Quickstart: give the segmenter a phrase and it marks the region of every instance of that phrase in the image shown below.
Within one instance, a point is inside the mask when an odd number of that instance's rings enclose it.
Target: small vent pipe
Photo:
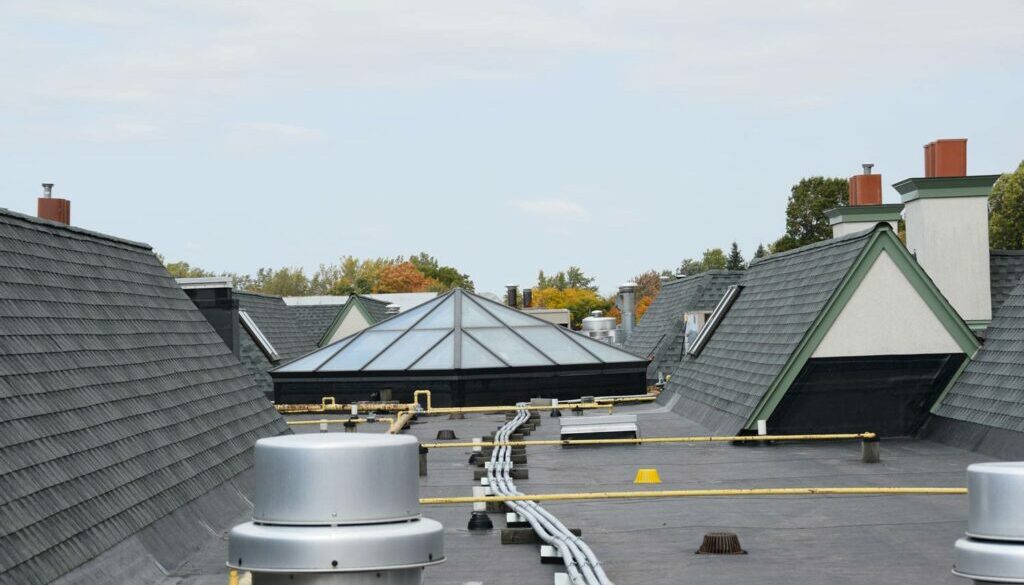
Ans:
[[[506,304],[510,307],[517,308],[518,304],[518,285],[512,284],[506,286]]]

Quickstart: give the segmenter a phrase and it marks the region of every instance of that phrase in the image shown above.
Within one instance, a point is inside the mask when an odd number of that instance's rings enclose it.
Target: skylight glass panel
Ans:
[[[426,303],[383,321],[374,326],[374,330],[404,330],[409,328],[425,315],[424,314],[439,303],[441,299],[435,299]]]
[[[435,309],[421,321],[415,325],[415,329],[451,329],[454,324],[454,296],[449,296],[443,303]]]
[[[277,371],[286,372],[298,371],[303,372],[311,371],[315,369],[332,356],[340,349],[345,347],[355,336],[351,336],[335,343],[327,346],[308,355],[293,361],[277,369]]]
[[[400,338],[384,352],[366,366],[364,370],[403,370],[409,367],[418,358],[426,353],[443,337],[448,334],[450,330],[435,329],[425,330],[414,330],[408,332]]]
[[[437,345],[427,354],[413,364],[409,369],[414,370],[451,370],[454,366],[454,335],[450,334]]]
[[[467,295],[462,296],[462,308],[461,324],[463,328],[483,327],[501,327],[505,326],[489,313],[482,308]]]
[[[733,285],[728,288],[714,310],[701,329],[687,350],[687,354],[697,357],[709,340],[740,292],[742,287],[738,285]]]
[[[550,326],[520,327],[515,330],[545,354],[561,364],[600,363],[597,359],[565,334]]]
[[[482,303],[486,310],[506,324],[510,326],[537,326],[541,324],[540,320],[536,318],[523,313],[516,309],[490,302],[486,303]]]
[[[472,339],[467,335],[462,336],[461,369],[473,369],[503,367],[506,365]]]
[[[400,335],[402,331],[385,331],[365,330],[352,341],[339,353],[320,368],[321,371],[352,371],[361,369],[371,359],[380,352]]]
[[[625,351],[618,349],[604,342],[593,339],[577,334],[572,334],[576,340],[585,345],[586,349],[597,356],[603,363],[612,363],[636,361],[642,359]]]
[[[549,365],[553,363],[508,329],[488,328],[482,328],[464,332],[464,335],[472,333],[473,338],[511,366],[536,366]]]
[[[240,320],[259,346],[262,352],[271,360],[275,361],[280,359],[280,356],[269,340],[256,324],[247,311],[241,310],[239,312]]]

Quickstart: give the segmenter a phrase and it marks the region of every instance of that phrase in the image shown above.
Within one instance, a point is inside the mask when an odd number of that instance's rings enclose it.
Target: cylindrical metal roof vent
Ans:
[[[968,465],[969,516],[967,536],[956,541],[954,574],[971,579],[978,583],[1024,583],[1024,462],[993,462]]]
[[[258,440],[255,449],[256,498],[253,521],[236,526],[229,534],[228,566],[253,572],[255,585],[281,583],[298,584],[325,583],[326,574],[331,574],[329,583],[341,585],[368,582],[381,577],[377,573],[387,572],[385,582],[401,585],[420,585],[423,567],[444,561],[442,524],[419,516],[418,495],[418,443],[412,436],[329,433],[282,436]]]

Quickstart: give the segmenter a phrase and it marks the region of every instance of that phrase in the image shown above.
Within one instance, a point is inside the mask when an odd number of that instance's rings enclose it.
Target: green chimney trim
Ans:
[[[981,175],[961,177],[946,177],[912,178],[895,183],[893,187],[900,193],[904,204],[918,199],[933,198],[968,197],[986,197],[990,194],[992,186],[1001,175]]]
[[[873,223],[895,221],[901,220],[902,204],[883,204],[877,205],[843,206],[829,209],[824,212],[831,226],[841,223]]]

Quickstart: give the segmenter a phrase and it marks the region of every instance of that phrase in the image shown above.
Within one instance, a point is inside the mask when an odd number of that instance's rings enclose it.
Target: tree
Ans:
[[[683,276],[691,276],[703,272],[703,270],[700,262],[691,258],[686,258],[680,263],[679,274]]]
[[[188,262],[182,261],[176,261],[178,262],[166,263],[165,266],[170,275],[175,278],[189,278],[210,277],[217,276],[215,273],[201,268],[197,266],[191,266]],[[163,257],[159,257],[162,262]]]
[[[655,298],[660,291],[661,283],[661,274],[654,270],[649,270],[640,274],[634,276],[630,281],[636,285],[635,296],[638,300],[645,297]]]
[[[534,306],[548,308],[562,308],[569,309],[571,317],[571,324],[574,329],[579,329],[582,323],[582,319],[588,316],[590,312],[595,310],[608,311],[614,306],[608,299],[603,298],[593,290],[581,288],[568,288],[560,289],[553,287],[545,287],[534,290],[533,295]]]
[[[381,270],[378,281],[373,292],[380,293],[424,292],[433,289],[438,283],[434,280],[426,276],[410,261],[388,265]]]
[[[700,264],[701,268],[701,272],[705,272],[709,270],[721,269],[725,269],[728,261],[724,251],[720,248],[714,248],[705,250]]]
[[[563,290],[568,288],[577,289],[589,290],[593,292],[597,292],[597,287],[594,283],[594,278],[586,276],[584,272],[577,266],[572,265],[565,271],[560,271],[551,277],[547,277],[542,269],[539,271],[537,289],[552,288]]]
[[[340,269],[341,277],[330,287],[330,294],[335,295],[367,294],[374,292],[378,285],[381,273],[386,267],[395,263],[393,259],[381,258],[361,260],[353,256],[345,256],[340,259]]]
[[[309,280],[308,294],[313,295],[328,295],[338,281],[342,280],[343,272],[341,266],[337,264],[320,264],[318,269]]]
[[[831,237],[831,228],[824,213],[828,209],[846,205],[848,200],[848,180],[840,178],[827,178],[819,176],[802,179],[792,187],[786,210],[786,233],[772,244],[771,251],[775,253],[803,246],[827,239]]]
[[[307,294],[309,283],[301,267],[283,267],[277,270],[270,268],[259,268],[251,290],[265,294],[280,296],[302,296]]]
[[[758,247],[755,252],[754,257],[755,259],[759,259],[764,257],[768,255],[768,253],[763,244],[759,243]]]
[[[744,270],[746,267],[746,262],[741,253],[737,243],[732,241],[730,252],[727,259],[726,265],[726,269],[731,270]]]
[[[995,183],[989,198],[989,229],[990,247],[995,249],[1024,250],[1024,160],[1013,173],[1003,174]]]
[[[453,267],[440,265],[437,259],[422,251],[419,255],[410,256],[409,261],[425,276],[432,279],[438,283],[437,292],[446,292],[455,288],[462,288],[469,291],[474,291],[474,285],[468,274],[461,273]]]

